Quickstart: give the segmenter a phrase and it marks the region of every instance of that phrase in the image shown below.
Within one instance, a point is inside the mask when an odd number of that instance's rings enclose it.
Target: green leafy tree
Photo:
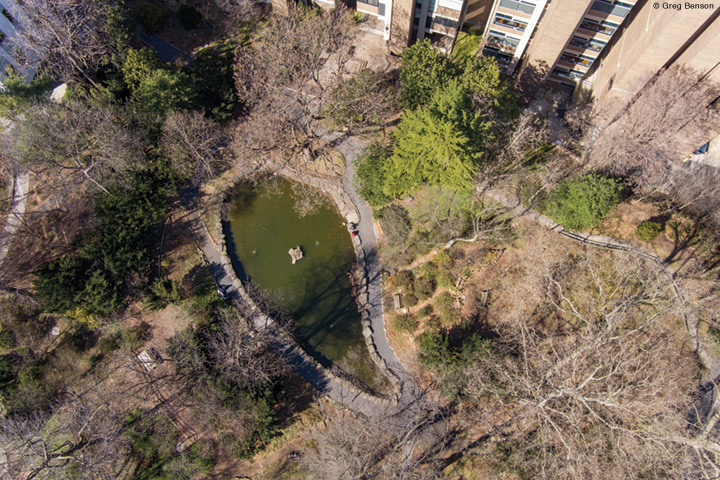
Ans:
[[[160,59],[155,51],[147,47],[140,49],[128,49],[122,69],[124,81],[133,92],[137,90],[143,82],[153,75],[156,71],[165,68],[164,62]]]
[[[164,70],[155,70],[152,74],[141,82],[137,91],[137,98],[140,102],[144,110],[163,119],[169,111],[179,111],[191,109],[195,102],[197,93],[189,76],[181,72],[172,72]]]
[[[403,107],[411,110],[428,103],[439,87],[443,87],[456,75],[455,68],[448,56],[431,47],[430,40],[426,39],[422,42],[416,43],[403,51],[401,66],[399,70],[399,77],[401,101]]]
[[[544,209],[545,213],[559,223],[570,229],[582,230],[594,225],[600,220],[618,203],[621,187],[617,181],[596,174],[590,173],[561,183],[552,193]]]
[[[190,75],[197,93],[196,104],[215,119],[222,120],[230,117],[237,101],[234,73],[235,51],[236,44],[221,41],[214,46],[201,49],[196,56]]]
[[[407,194],[426,184],[443,186],[456,190],[468,190],[479,165],[482,147],[485,143],[493,124],[487,117],[480,112],[473,110],[467,89],[456,80],[451,80],[443,89],[436,92],[429,105],[412,111],[406,111],[395,133],[396,143],[393,154],[386,163],[384,193],[391,198],[396,198]]]
[[[10,116],[20,112],[35,100],[42,96],[49,95],[50,89],[52,87],[53,81],[47,77],[41,76],[37,76],[28,84],[23,76],[15,75],[11,75],[3,81],[4,90],[0,96],[0,113],[4,116]]]
[[[496,61],[489,57],[476,57],[465,62],[460,79],[462,86],[466,88],[475,109],[479,109],[488,112],[492,111],[496,115],[504,117],[513,116],[518,113],[517,99],[508,82],[504,78]]]
[[[140,2],[135,8],[133,12],[134,17],[142,26],[147,32],[154,33],[160,30],[165,21],[163,12],[157,5],[146,2]]]
[[[378,144],[371,144],[364,150],[362,155],[356,161],[356,185],[359,193],[371,206],[376,207],[382,206],[390,201],[390,197],[385,194],[385,165],[392,151],[388,147]]]

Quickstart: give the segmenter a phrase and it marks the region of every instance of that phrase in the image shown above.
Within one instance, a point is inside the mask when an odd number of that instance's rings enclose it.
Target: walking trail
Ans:
[[[12,207],[3,230],[3,234],[0,240],[0,263],[1,265],[7,255],[14,236],[22,225],[26,207],[29,188],[29,172],[23,172],[15,176],[13,180],[13,194]]]

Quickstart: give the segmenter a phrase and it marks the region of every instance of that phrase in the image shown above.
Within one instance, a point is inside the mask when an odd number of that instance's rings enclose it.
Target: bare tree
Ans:
[[[499,340],[494,354],[476,358],[466,372],[469,396],[479,403],[491,398],[511,409],[512,427],[506,425],[508,461],[516,468],[538,478],[634,478],[644,476],[680,475],[685,447],[696,444],[692,436],[687,434],[687,413],[691,405],[691,394],[697,369],[690,352],[683,349],[687,334],[671,325],[677,309],[671,282],[653,266],[624,255],[613,258],[582,256],[555,263],[545,263],[533,293],[526,283],[517,289],[514,303],[526,306],[498,327]],[[535,292],[544,292],[544,300],[538,304],[531,301]],[[708,447],[703,453],[712,452],[715,447]]]
[[[58,175],[74,172],[79,173],[107,194],[106,182],[123,180],[124,175],[130,172],[142,158],[143,138],[136,132],[131,132],[122,125],[114,115],[109,105],[96,105],[89,102],[77,101],[62,106],[51,102],[37,104],[27,109],[24,119],[18,123],[9,140],[9,153],[26,166],[32,168],[48,167]]]
[[[15,55],[23,58],[26,66],[34,68],[41,64],[47,69],[50,74],[66,81],[79,78],[85,79],[95,86],[94,76],[102,57],[111,52],[108,28],[108,17],[113,5],[109,2],[100,2],[89,0],[24,0],[20,2],[8,2],[7,7],[17,26],[17,35],[7,39],[13,44]]]
[[[227,380],[254,387],[255,386],[268,385],[276,378],[287,373],[289,368],[286,362],[274,348],[276,343],[269,328],[258,329],[253,325],[236,310],[223,310],[219,328],[208,337],[208,349],[215,366]]]
[[[214,177],[224,165],[220,156],[220,151],[225,139],[219,127],[215,121],[206,117],[200,112],[173,112],[168,115],[162,129],[162,144],[174,166],[183,173],[189,176],[195,175],[208,178]]]
[[[686,142],[688,133],[703,133],[707,128],[713,110],[712,103],[720,94],[720,86],[691,69],[683,66],[675,66],[653,78],[621,114],[610,120],[606,127],[596,132],[592,130],[587,135],[597,135],[597,140],[591,143],[591,149],[588,156],[592,166],[607,169],[626,176],[643,192],[664,187],[673,175],[673,166],[677,165],[700,144],[687,147]],[[600,111],[595,114],[602,116],[604,112]]]
[[[0,420],[0,443],[4,462],[0,463],[1,478],[9,478],[30,480],[37,478],[55,479],[66,478],[68,469],[72,469],[89,479],[115,479],[116,468],[122,459],[124,418],[96,388],[82,395],[73,394],[63,403],[54,408],[51,415],[37,412],[26,415],[11,415]]]
[[[240,95],[249,111],[248,119],[241,125],[236,138],[236,146],[243,154],[248,150],[267,151],[277,149],[294,153],[313,151],[313,143],[319,136],[318,126],[327,92],[342,76],[351,52],[351,41],[354,31],[346,7],[339,4],[329,11],[310,10],[302,6],[293,9],[288,16],[273,18],[265,33],[263,41],[255,48],[242,50],[238,53],[237,82]]]
[[[331,119],[338,128],[346,129],[352,132],[360,131],[364,128],[381,125],[387,117],[395,111],[396,90],[392,84],[392,79],[387,73],[364,68],[356,75],[343,79],[333,87],[327,103],[323,107],[323,115]]]

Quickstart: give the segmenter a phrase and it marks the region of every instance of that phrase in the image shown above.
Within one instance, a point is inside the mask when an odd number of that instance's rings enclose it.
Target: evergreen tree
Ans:
[[[433,48],[427,38],[423,42],[419,42],[404,50],[402,56],[402,62],[399,72],[400,94],[403,107],[407,109],[414,109],[429,102],[434,94],[440,87],[444,87],[456,74],[455,67],[448,56]]]

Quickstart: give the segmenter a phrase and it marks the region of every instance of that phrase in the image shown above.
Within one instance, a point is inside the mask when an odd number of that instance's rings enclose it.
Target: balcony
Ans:
[[[527,14],[532,14],[536,7],[536,5],[529,4],[516,1],[512,0],[501,0],[500,5],[502,7],[511,10],[523,12]]]

